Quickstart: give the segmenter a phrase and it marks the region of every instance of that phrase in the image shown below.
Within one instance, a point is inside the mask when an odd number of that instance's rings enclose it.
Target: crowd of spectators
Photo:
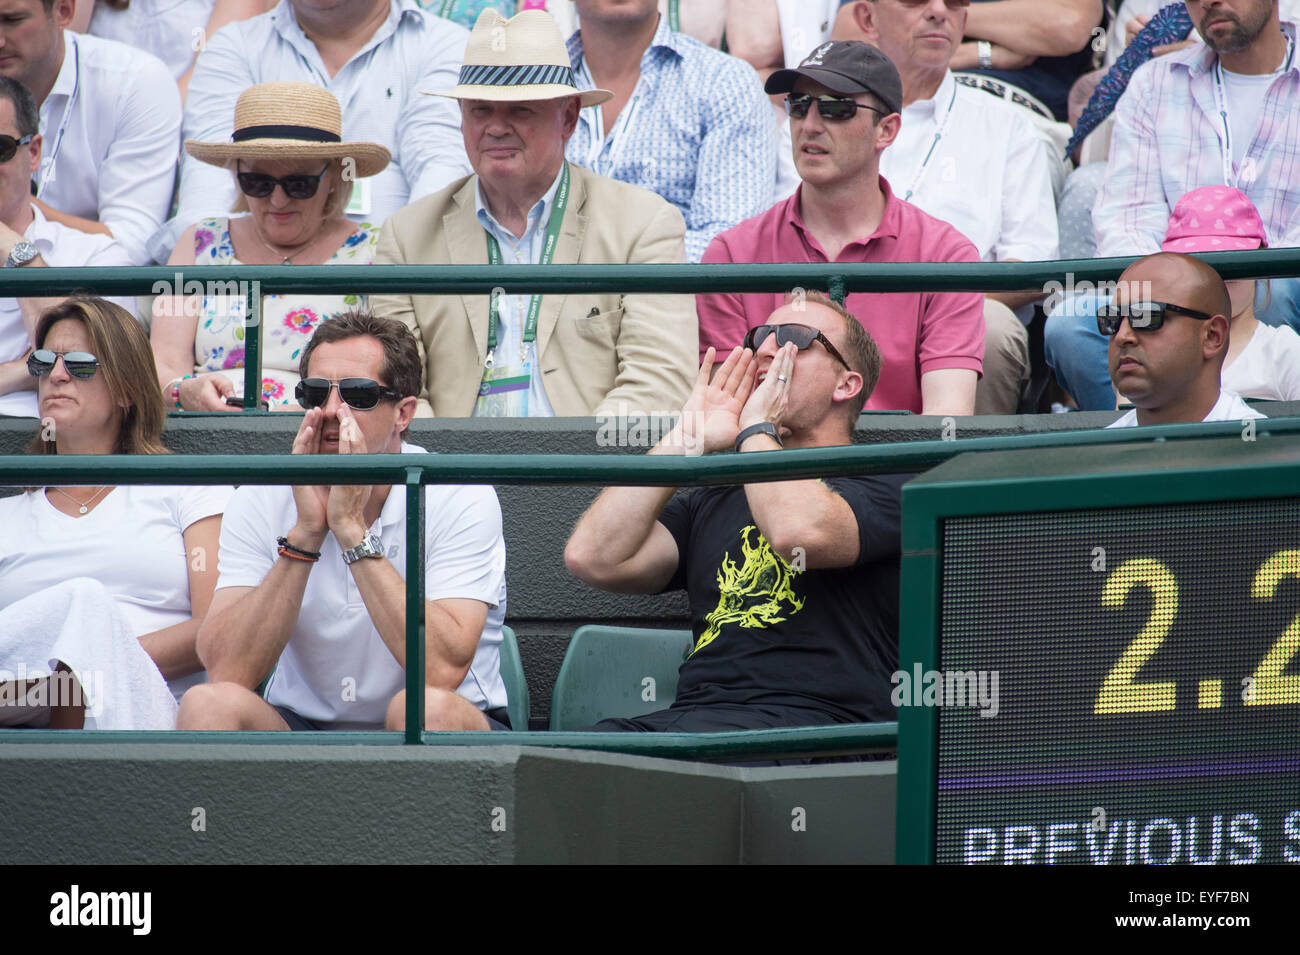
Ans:
[[[553,264],[1053,261],[1065,255],[1144,256],[1114,287],[1072,291],[853,293],[841,304],[800,289],[788,295],[663,293],[278,295],[260,301],[264,407],[305,412],[295,453],[419,453],[403,440],[412,417],[590,416],[683,410],[678,428],[654,454],[843,444],[861,408],[944,415],[1017,413],[1030,377],[1030,326],[1044,317],[1045,353],[1069,403],[1084,410],[1136,406],[1117,426],[1253,415],[1241,397],[1300,399],[1300,279],[1225,282],[1190,253],[1300,245],[1300,0],[341,0],[8,0],[0,25],[0,256],[5,266]],[[185,689],[180,724],[191,728],[403,725],[400,578],[379,534],[406,536],[387,488],[238,489],[221,532],[222,576],[158,567],[163,616],[108,616],[144,650],[96,663],[147,689],[141,722],[172,721]],[[779,509],[758,488],[671,504],[661,493],[609,493],[576,527],[567,558],[575,575],[611,590],[688,588],[698,637],[687,671],[710,727],[754,689],[725,688],[729,666],[769,685],[768,721],[877,718],[898,594],[861,606],[843,585],[897,572],[897,481],[801,486],[805,510]],[[248,289],[180,287],[151,299],[0,299],[0,413],[53,420],[58,434],[33,445],[41,453],[160,453],[163,411],[233,411],[242,404]],[[461,506],[430,511],[429,726],[486,729],[507,726],[497,653],[506,601],[496,497],[454,488]],[[787,568],[790,521],[830,529],[803,586],[818,588],[829,614],[870,615],[869,640],[829,670],[871,659],[872,687],[794,704],[781,652],[742,660],[708,608],[724,599],[711,581],[719,536],[737,537],[745,558]],[[19,595],[48,585],[68,529],[139,522],[170,553],[214,537],[230,492],[42,489],[15,498],[5,528],[51,528],[48,549],[0,558],[0,614],[29,626],[52,606],[68,620],[88,620],[124,595],[109,553],[86,549],[74,579],[35,612]],[[331,695],[343,662],[371,678],[344,708]],[[94,657],[72,626],[58,652],[67,672]],[[375,639],[349,657],[337,648],[370,627]],[[57,710],[36,715],[51,726],[87,719]],[[613,527],[639,527],[641,536],[616,544]],[[281,661],[264,697],[257,684]]]

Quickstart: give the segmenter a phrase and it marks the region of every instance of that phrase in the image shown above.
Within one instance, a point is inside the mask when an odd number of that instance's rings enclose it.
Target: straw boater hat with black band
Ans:
[[[188,153],[203,162],[224,167],[233,159],[290,159],[354,160],[356,178],[370,177],[383,170],[392,159],[389,150],[376,142],[343,142],[341,112],[337,99],[329,91],[308,82],[269,82],[252,86],[240,95],[235,107],[234,130],[230,142],[216,143],[187,140],[184,145]]]
[[[579,90],[575,81],[570,60],[561,30],[552,16],[542,10],[530,9],[507,19],[489,7],[478,18],[469,39],[457,86],[449,91],[421,91],[434,95],[460,99],[491,101],[534,101],[580,96],[582,108],[598,105],[612,98],[614,93],[604,89]]]

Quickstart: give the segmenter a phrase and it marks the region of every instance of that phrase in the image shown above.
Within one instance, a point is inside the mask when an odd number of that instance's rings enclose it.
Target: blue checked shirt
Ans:
[[[688,262],[697,263],[715,235],[765,211],[774,201],[779,122],[754,70],[746,63],[669,29],[663,16],[640,64],[641,77],[633,96],[623,108],[612,131],[604,131],[598,106],[581,110],[580,122],[566,149],[567,159],[600,174],[648,189],[679,208],[687,227],[685,241]],[[585,65],[580,31],[569,38],[568,49],[579,87],[595,88]]]

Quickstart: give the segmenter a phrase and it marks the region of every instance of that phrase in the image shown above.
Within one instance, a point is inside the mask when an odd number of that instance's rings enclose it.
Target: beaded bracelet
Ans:
[[[173,386],[171,390],[171,396],[175,404],[176,410],[183,410],[180,398],[180,386],[185,381],[197,377],[193,374],[189,374],[177,379],[173,379]]]

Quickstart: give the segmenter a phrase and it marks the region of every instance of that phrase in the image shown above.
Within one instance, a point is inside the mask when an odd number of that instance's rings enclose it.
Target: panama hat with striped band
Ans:
[[[491,101],[537,101],[580,95],[582,107],[597,105],[613,98],[613,92],[601,89],[581,91],[577,88],[561,30],[552,16],[543,10],[530,9],[507,19],[489,7],[478,18],[469,39],[457,86],[449,91],[423,91],[452,98]]]
[[[341,133],[341,109],[334,95],[315,84],[300,82],[267,82],[250,87],[240,95],[235,106],[234,129],[230,142],[218,143],[187,140],[184,145],[189,154],[206,163],[221,166],[238,159],[352,159],[355,163],[355,174],[358,179],[374,175],[389,165],[391,154],[387,148],[374,142],[344,142]]]

